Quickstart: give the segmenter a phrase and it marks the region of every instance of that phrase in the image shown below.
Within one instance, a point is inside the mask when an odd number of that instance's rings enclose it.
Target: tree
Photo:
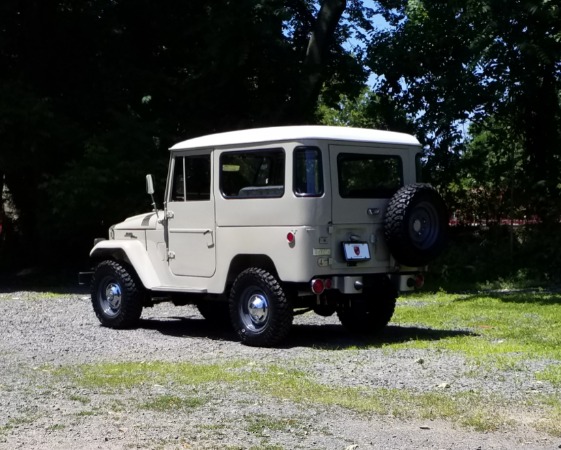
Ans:
[[[0,7],[0,127],[0,180],[8,186],[20,213],[17,227],[31,251],[18,250],[9,261],[13,268],[16,253],[25,263],[32,254],[35,261],[70,260],[72,255],[86,256],[93,237],[107,234],[107,226],[146,208],[142,176],[150,169],[162,181],[167,165],[166,149],[173,143],[196,135],[248,127],[313,121],[316,101],[322,86],[328,91],[357,92],[366,76],[359,57],[343,47],[343,43],[364,18],[359,0],[219,0],[208,2],[129,0],[64,0],[21,1],[5,0]]]
[[[459,125],[473,122],[482,123],[491,116],[519,131],[526,160],[526,191],[532,198],[536,212],[545,220],[557,220],[561,212],[560,192],[561,112],[559,97],[561,77],[561,9],[556,2],[537,0],[477,0],[444,2],[433,0],[413,0],[407,1],[381,0],[379,10],[394,28],[374,33],[369,50],[369,65],[375,73],[384,75],[381,92],[392,96],[424,130],[423,134],[434,155],[433,164],[444,173],[455,173],[451,168],[460,158],[454,146],[464,138]]]

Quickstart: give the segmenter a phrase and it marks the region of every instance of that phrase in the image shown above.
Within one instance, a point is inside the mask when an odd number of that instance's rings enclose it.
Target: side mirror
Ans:
[[[149,175],[146,175],[146,188],[147,194],[152,195],[154,194],[154,188],[153,179],[151,174],[147,174]]]
[[[148,195],[150,195],[152,201],[152,205],[153,209],[156,214],[156,217],[158,217],[158,213],[157,206],[155,202],[153,194],[154,194],[154,186],[153,179],[151,174],[147,174],[149,175],[146,175],[146,190]]]

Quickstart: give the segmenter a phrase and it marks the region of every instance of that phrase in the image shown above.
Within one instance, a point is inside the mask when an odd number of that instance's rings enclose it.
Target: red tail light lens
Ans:
[[[325,285],[323,280],[321,279],[313,279],[311,283],[311,288],[313,293],[318,295],[322,293],[325,289]]]

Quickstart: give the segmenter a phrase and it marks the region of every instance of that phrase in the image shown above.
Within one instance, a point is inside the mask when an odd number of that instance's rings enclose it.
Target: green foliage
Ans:
[[[360,2],[350,1],[344,14],[331,16],[332,28],[318,47],[323,56],[321,66],[313,67],[314,83],[302,83],[311,69],[306,67],[308,43],[320,17],[317,1],[254,0],[199,2],[166,1],[159,3],[128,0],[64,3],[48,0],[26,4],[13,0],[5,0],[0,7],[0,140],[0,184],[8,186],[19,215],[9,234],[2,237],[16,245],[2,245],[0,259],[3,268],[15,269],[20,264],[47,264],[53,266],[85,259],[93,238],[106,235],[108,226],[149,207],[144,192],[144,174],[152,172],[158,182],[160,207],[168,156],[166,149],[175,142],[197,135],[240,128],[314,120],[308,112],[314,109],[316,86],[324,85],[327,92],[357,92],[366,76],[358,56],[343,48],[342,43],[367,23]]]
[[[561,121],[560,91],[561,81],[561,8],[554,2],[537,0],[525,1],[480,0],[441,2],[423,0],[397,1],[379,1],[381,11],[393,27],[375,32],[369,46],[368,64],[376,74],[383,75],[379,89],[381,93],[392,96],[399,107],[418,123],[420,130],[419,136],[428,146],[429,161],[427,167],[433,183],[444,189],[456,179],[464,151],[465,127],[472,122],[480,125],[471,144],[474,161],[489,168],[488,178],[481,180],[459,179],[460,183],[478,182],[476,190],[487,191],[490,185],[501,191],[505,186],[495,186],[505,155],[515,147],[524,175],[519,184],[526,200],[544,221],[555,222],[560,217]],[[495,138],[506,133],[509,137],[501,149],[501,142],[477,142],[488,132]],[[494,156],[504,155],[495,161],[476,153],[477,148],[492,148]]]
[[[430,266],[429,284],[451,289],[496,288],[521,288],[537,286],[549,286],[561,283],[561,256],[557,250],[561,245],[561,231],[559,226],[530,225],[522,226],[495,225],[490,227],[455,227],[451,229],[449,245],[442,256]]]
[[[497,222],[504,218],[519,219],[531,218],[536,212],[525,189],[526,188],[522,145],[517,134],[508,126],[490,118],[482,124],[470,127],[470,137],[466,144],[461,160],[458,164],[458,173],[449,183],[446,190],[451,193],[448,205],[452,211],[459,210],[458,221],[466,223],[486,223],[491,220]]]
[[[398,106],[389,97],[378,94],[367,88],[363,88],[359,94],[354,96],[345,94],[340,94],[337,100],[329,102],[327,97],[323,95],[320,97],[316,115],[318,122],[323,125],[344,126],[363,128],[382,129],[412,133],[416,131],[414,124],[406,118],[404,111],[398,109]]]

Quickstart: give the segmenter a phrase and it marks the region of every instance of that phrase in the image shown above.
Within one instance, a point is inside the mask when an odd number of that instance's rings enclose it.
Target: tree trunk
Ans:
[[[293,101],[286,121],[294,123],[306,123],[312,120],[317,100],[320,93],[325,74],[326,63],[330,47],[332,45],[335,32],[346,6],[346,0],[324,0],[313,25],[303,63],[302,74],[296,97]]]

